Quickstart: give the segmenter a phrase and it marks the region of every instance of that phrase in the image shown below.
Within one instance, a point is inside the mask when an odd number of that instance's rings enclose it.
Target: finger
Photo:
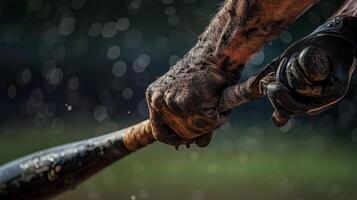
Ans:
[[[324,80],[329,76],[331,68],[330,64],[330,60],[329,57],[324,49],[312,46],[309,47],[304,49],[300,54],[298,60],[299,65],[298,66],[302,71],[306,77],[310,82],[320,82]]]
[[[282,127],[283,126],[288,122],[290,118],[286,116],[280,112],[278,111],[274,111],[272,115],[272,120],[274,124],[278,127]]]
[[[276,72],[272,72],[270,73],[262,79],[260,80],[259,85],[259,90],[260,94],[262,94],[266,95],[267,91],[267,86],[268,84],[276,81]]]
[[[267,95],[272,105],[275,109],[277,111],[278,111],[286,116],[293,116],[301,114],[307,111],[308,109],[308,104],[302,101],[298,95],[294,95],[289,89],[282,84],[277,82],[272,83],[268,84],[267,89]]]
[[[199,147],[206,147],[210,142],[212,138],[213,133],[212,135],[212,133],[207,133],[209,134],[205,134],[196,138],[195,141],[196,145]]]
[[[219,125],[226,123],[228,121],[229,121],[231,113],[231,110],[230,110],[223,112],[219,113]]]
[[[180,137],[168,126],[166,124],[163,120],[160,114],[155,111],[151,111],[150,113],[151,125],[153,130],[153,134],[154,138],[164,143],[171,145],[178,146],[182,144],[183,143]]]
[[[320,96],[322,92],[323,87],[320,85],[312,82],[306,77],[305,72],[303,72],[300,66],[300,65],[296,59],[293,59],[288,62],[286,69],[286,71],[283,75],[285,74],[287,83],[291,89],[295,91],[300,95],[304,96],[313,97]]]

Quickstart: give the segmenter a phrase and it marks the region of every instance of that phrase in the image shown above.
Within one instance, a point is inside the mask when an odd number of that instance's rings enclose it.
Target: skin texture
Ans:
[[[338,16],[343,15],[348,16],[352,16],[356,17],[357,15],[357,0],[346,0],[342,7],[336,12],[334,16]]]
[[[212,132],[223,123],[228,120],[229,112],[219,112],[217,108],[222,92],[225,88],[234,84],[238,81],[240,72],[251,57],[262,48],[264,44],[278,34],[318,0],[227,0],[221,9],[201,36],[197,43],[187,55],[154,83],[150,85],[146,93],[150,113],[150,117],[155,138],[163,142],[176,146],[183,144],[195,143],[199,146],[206,146],[209,142]]]
[[[239,72],[252,55],[258,51],[262,46],[317,1],[307,0],[241,0],[239,1],[226,1],[223,7],[200,38],[196,46],[175,66],[170,71],[151,86],[147,91],[151,119],[123,130],[99,137],[49,149],[29,155],[7,164],[0,166],[0,199],[45,199],[59,194],[74,187],[116,161],[153,142],[157,139],[175,144],[194,141],[203,147],[209,139],[211,131],[225,121],[226,113],[220,113],[217,105],[221,98],[222,91],[228,86],[236,83],[235,74]],[[260,95],[251,89],[257,87],[253,77],[242,85],[235,87],[229,87],[235,92],[227,98],[242,98],[238,103],[246,102],[245,98],[255,98]],[[168,130],[177,125],[178,130],[183,130],[168,136],[159,132],[157,128],[169,124]],[[231,107],[236,103],[228,103]],[[225,106],[220,110],[225,110]]]

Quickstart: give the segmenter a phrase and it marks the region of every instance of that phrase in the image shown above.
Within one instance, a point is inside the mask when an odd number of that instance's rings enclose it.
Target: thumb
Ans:
[[[283,113],[293,113],[303,108],[304,106],[298,102],[297,103],[296,99],[291,96],[290,92],[285,86],[280,83],[276,82],[271,82],[273,83],[269,83],[266,87],[267,91],[267,95],[270,102],[274,109],[274,111],[272,115],[272,121],[277,127],[281,127],[285,125],[289,120],[290,117]]]

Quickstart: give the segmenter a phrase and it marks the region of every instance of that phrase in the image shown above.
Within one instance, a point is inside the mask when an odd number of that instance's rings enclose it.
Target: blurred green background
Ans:
[[[355,143],[329,136],[309,125],[296,127],[292,130],[278,129],[269,123],[254,123],[242,120],[233,124],[227,124],[217,131],[211,144],[206,148],[199,148],[193,147],[189,149],[182,147],[177,152],[173,147],[158,143],[141,150],[118,162],[84,183],[75,189],[60,196],[55,199],[180,199],[202,200],[207,199],[240,199],[244,200],[261,199],[292,199],[296,200],[305,199],[356,199],[357,195],[355,188],[357,184],[357,174],[356,169],[357,163]],[[0,161],[8,161],[33,151],[93,136],[91,129],[96,127],[88,125],[87,127],[70,127],[61,135],[49,135],[49,129],[29,130],[25,128],[13,128],[2,135],[0,145]],[[119,127],[127,127],[126,122]]]
[[[0,164],[38,150],[99,135],[126,127],[147,118],[147,110],[144,95],[145,88],[172,65],[190,49],[223,1],[183,0],[121,0],[117,1],[73,0],[18,0],[0,0]],[[240,107],[233,112],[231,121],[217,131],[211,144],[206,148],[181,148],[178,152],[172,147],[157,143],[118,162],[74,190],[54,199],[87,199],[91,200],[122,199],[187,199],[191,200],[234,199],[248,200],[261,199],[273,200],[286,199],[298,200],[313,199],[357,199],[356,145],[357,139],[356,113],[357,97],[357,79],[355,75],[350,89],[345,99],[334,108],[317,116],[305,116],[294,119],[283,128],[276,128],[270,122],[271,107],[265,99]],[[289,44],[309,33],[326,20],[339,6],[343,1],[325,0],[315,6],[254,57],[243,73],[243,80],[280,54]]]

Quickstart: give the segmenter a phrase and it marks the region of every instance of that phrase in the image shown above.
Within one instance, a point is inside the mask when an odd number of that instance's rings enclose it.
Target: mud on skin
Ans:
[[[314,4],[318,0],[289,0],[285,1],[275,0],[260,1],[256,0],[227,0],[221,10],[213,19],[196,44],[186,56],[161,77],[149,86],[146,93],[153,130],[155,138],[165,143],[175,145],[195,143],[201,146],[205,146],[209,143],[213,131],[229,119],[229,112],[219,113],[217,107],[223,89],[239,81],[239,74],[252,55],[259,51],[265,43],[282,31],[285,27],[296,19],[299,14]],[[271,10],[275,11],[273,16]]]

